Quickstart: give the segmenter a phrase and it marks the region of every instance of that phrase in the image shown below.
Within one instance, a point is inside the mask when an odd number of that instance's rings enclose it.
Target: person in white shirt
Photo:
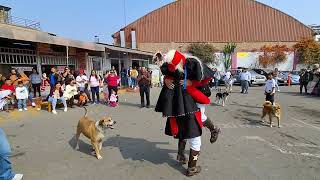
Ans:
[[[66,100],[68,101],[70,108],[73,108],[74,103],[74,99],[77,94],[78,96],[78,93],[76,85],[75,86],[76,82],[73,80],[72,80],[69,85],[66,86],[65,90],[63,95]]]
[[[214,72],[214,86],[215,90],[217,90],[219,85],[219,82],[221,78],[221,74],[220,73],[217,69],[216,67],[214,70],[215,74]]]
[[[268,74],[268,80],[266,82],[265,89],[265,93],[266,97],[265,99],[266,101],[270,101],[273,105],[274,101],[274,97],[276,85],[275,79],[274,81],[273,76],[270,72],[270,74]]]
[[[232,72],[228,71],[225,73],[224,80],[227,92],[228,91],[230,91],[231,87],[230,87],[231,73]]]
[[[246,94],[248,93],[249,83],[251,79],[251,73],[246,70],[248,69],[243,69],[243,72],[240,73],[240,76],[241,90],[242,88],[241,93],[245,93]]]
[[[29,94],[28,96],[28,90],[24,85],[22,81],[19,81],[15,91],[16,95],[16,99],[18,100],[18,107],[19,111],[22,111],[22,109],[27,110],[27,107],[26,102],[28,98]]]
[[[100,76],[96,74],[96,72],[97,71],[93,70],[92,69],[91,74],[89,79],[90,85],[92,96],[92,104],[96,103],[95,101],[95,97],[97,97],[97,103],[99,104],[100,102],[99,89],[101,81]]]
[[[85,91],[85,84],[89,83],[88,82],[88,79],[86,75],[85,76],[83,70],[80,70],[79,74],[76,78],[76,82],[79,88],[79,91]]]

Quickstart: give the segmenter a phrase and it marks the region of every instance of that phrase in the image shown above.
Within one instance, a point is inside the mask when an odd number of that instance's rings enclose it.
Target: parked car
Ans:
[[[253,70],[248,70],[248,71],[251,75],[251,80],[249,84],[251,86],[255,85],[259,85],[261,86],[265,84],[267,79],[264,75],[259,74]],[[240,84],[240,77],[241,69],[235,69],[237,70],[233,70],[234,72],[234,76],[232,77],[236,78],[235,84]]]
[[[299,83],[300,78],[299,73],[299,71],[291,71],[293,72],[288,71],[283,71],[279,73],[278,81],[279,85],[286,85],[288,80],[288,76],[289,72],[291,73],[291,84],[294,85],[300,84]]]
[[[268,69],[264,68],[266,69],[259,68],[256,68],[252,69],[252,70],[261,75],[264,75],[267,79],[268,74],[272,72],[274,70],[270,69]]]

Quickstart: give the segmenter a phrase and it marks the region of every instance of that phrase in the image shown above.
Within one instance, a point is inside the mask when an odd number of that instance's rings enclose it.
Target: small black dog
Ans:
[[[229,97],[229,93],[227,92],[223,92],[222,94],[220,89],[219,89],[217,94],[216,95],[216,103],[220,105],[221,103],[221,99],[222,101],[222,105],[224,108],[228,95]]]

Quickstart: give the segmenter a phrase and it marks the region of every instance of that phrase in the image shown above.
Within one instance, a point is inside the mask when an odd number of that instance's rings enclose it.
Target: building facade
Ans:
[[[53,34],[41,31],[37,29],[19,26],[6,23],[0,23],[0,74],[8,74],[11,68],[15,68],[22,71],[22,70],[27,74],[31,72],[32,68],[36,68],[40,72],[50,73],[51,67],[57,67],[60,72],[67,66],[76,71],[81,69],[88,73],[93,69],[98,71],[98,73],[102,75],[107,70],[111,69],[113,65],[119,73],[122,69],[126,69],[130,66],[148,66],[149,62],[152,58],[152,53],[113,46],[106,44],[101,44],[78,41],[59,37]]]
[[[153,11],[125,27],[113,34],[114,42],[116,45],[120,45],[121,39],[125,37],[126,47],[131,47],[133,42],[138,49],[152,52],[161,51],[166,51],[170,49],[176,49],[187,50],[189,43],[208,43],[212,44],[218,49],[222,50],[225,44],[231,42],[236,42],[238,51],[257,49],[264,45],[284,44],[290,47],[302,37],[312,37],[314,34],[313,30],[289,15],[271,7],[253,0],[179,0]],[[121,33],[125,33],[122,38]]]

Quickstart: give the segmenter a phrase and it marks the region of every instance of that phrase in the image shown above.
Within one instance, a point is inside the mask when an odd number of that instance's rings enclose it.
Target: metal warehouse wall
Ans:
[[[141,18],[124,28],[126,35],[127,42],[130,42],[130,30],[135,29],[136,31],[137,43],[158,43],[181,42],[259,42],[276,42],[283,41],[288,42],[297,41],[302,37],[309,37],[313,35],[313,31],[309,28],[289,15],[268,6],[252,0],[181,0],[167,5],[152,12]],[[119,39],[119,31],[114,34],[115,40]]]

